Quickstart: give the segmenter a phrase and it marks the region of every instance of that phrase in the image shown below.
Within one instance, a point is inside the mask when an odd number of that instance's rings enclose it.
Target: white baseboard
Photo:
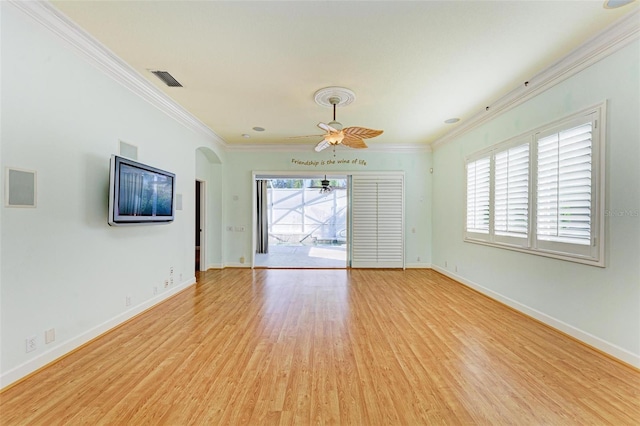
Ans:
[[[186,281],[144,302],[89,330],[52,348],[32,359],[0,375],[0,389],[4,388],[74,350],[148,309],[190,286],[194,284],[196,278],[192,277]],[[426,264],[406,264],[406,268],[413,269],[431,268],[485,295],[550,326],[607,354],[637,368],[640,368],[640,356],[632,353],[611,343],[530,307],[464,278],[436,265]],[[233,267],[250,268],[249,264],[227,264],[226,267]]]
[[[219,263],[207,265],[206,271],[207,270],[221,270],[227,268],[251,268],[251,266],[248,262],[243,263],[235,262],[236,263],[231,263],[219,264]]]
[[[231,263],[226,263],[222,269],[227,268],[251,268],[251,264],[246,262],[244,263],[235,262]]]
[[[0,375],[0,389],[4,388],[62,357],[77,348],[96,338],[159,303],[196,283],[195,277],[192,277],[180,284],[160,293],[156,296],[138,305],[132,307],[126,311],[79,335],[59,344],[16,367]]]
[[[640,369],[640,356],[580,329],[573,326],[535,309],[509,298],[438,266],[433,264],[432,269],[457,281],[464,285],[477,291],[518,311],[543,323],[572,337],[623,362]]]
[[[225,266],[223,264],[219,263],[214,263],[216,264],[209,264],[206,266],[206,270],[215,269],[224,269]]]
[[[405,263],[405,269],[432,269],[432,267],[431,263]]]

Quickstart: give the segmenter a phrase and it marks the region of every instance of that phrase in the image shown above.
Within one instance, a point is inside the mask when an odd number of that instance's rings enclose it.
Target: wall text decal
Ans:
[[[338,164],[342,164],[346,165],[349,164],[354,165],[367,166],[366,160],[360,159],[345,159],[331,160],[333,159],[325,160],[303,160],[292,158],[291,163],[301,166],[315,167],[322,166],[329,166]]]

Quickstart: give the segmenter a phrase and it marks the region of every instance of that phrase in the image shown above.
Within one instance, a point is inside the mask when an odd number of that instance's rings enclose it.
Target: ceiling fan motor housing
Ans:
[[[339,131],[343,129],[343,127],[342,123],[338,122],[334,120],[328,123],[327,124],[333,128]]]

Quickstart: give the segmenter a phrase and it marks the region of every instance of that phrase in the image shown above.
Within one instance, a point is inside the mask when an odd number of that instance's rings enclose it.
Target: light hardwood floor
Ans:
[[[266,270],[228,269],[199,274],[198,284],[0,394],[1,425],[31,424],[236,425],[297,424],[394,425],[442,424],[577,425],[636,425],[640,423],[640,373],[489,299],[431,270]]]

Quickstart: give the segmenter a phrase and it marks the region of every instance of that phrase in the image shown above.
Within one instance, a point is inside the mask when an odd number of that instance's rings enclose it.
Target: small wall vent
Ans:
[[[123,141],[119,141],[119,150],[120,156],[128,158],[137,161],[138,157],[138,150],[137,146],[127,143]]]
[[[5,204],[6,207],[36,207],[36,172],[34,171],[24,170],[12,168],[6,168],[6,175]]]

